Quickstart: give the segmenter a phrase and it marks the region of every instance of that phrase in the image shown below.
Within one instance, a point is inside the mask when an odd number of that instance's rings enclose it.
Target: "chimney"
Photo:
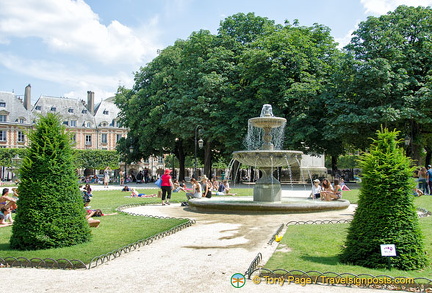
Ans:
[[[24,107],[26,110],[30,110],[31,106],[31,85],[29,84],[25,87],[24,102]]]
[[[90,91],[87,91],[87,108],[89,112],[93,115],[94,115],[94,92]]]

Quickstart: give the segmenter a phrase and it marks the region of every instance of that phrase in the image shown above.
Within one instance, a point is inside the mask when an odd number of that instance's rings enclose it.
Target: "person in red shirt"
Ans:
[[[165,169],[164,173],[165,174],[161,176],[161,181],[162,181],[161,185],[162,193],[162,205],[168,204],[167,205],[171,204],[169,202],[169,199],[170,201],[172,191],[174,187],[171,176],[170,177],[171,170],[169,169]],[[166,202],[165,200],[166,198]]]

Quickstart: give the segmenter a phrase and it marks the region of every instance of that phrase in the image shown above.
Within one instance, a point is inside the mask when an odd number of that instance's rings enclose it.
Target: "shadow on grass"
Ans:
[[[336,256],[301,256],[301,259],[305,260],[305,261],[323,264],[326,265],[338,265],[340,262],[338,257]]]

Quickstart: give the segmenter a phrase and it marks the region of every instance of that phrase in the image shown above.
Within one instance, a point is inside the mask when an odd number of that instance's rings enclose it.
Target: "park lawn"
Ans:
[[[9,241],[11,234],[12,227],[6,227],[0,228],[0,258],[12,257],[39,258],[65,259],[72,260],[80,260],[87,264],[95,257],[114,251],[128,245],[168,230],[187,221],[186,219],[163,219],[140,216],[134,216],[124,213],[120,213],[116,215],[100,217],[101,223],[99,227],[91,229],[92,236],[89,242],[73,246],[53,249],[24,251],[12,250],[9,246]],[[99,191],[93,191],[93,196],[90,205],[92,209],[100,209],[106,214],[114,213],[118,207],[148,204],[161,204],[161,199],[156,197],[146,198],[129,198],[130,192],[122,192],[119,190],[103,190]],[[184,192],[172,193],[171,202],[175,203],[186,201],[186,197]],[[148,194],[157,194],[158,188],[137,188],[138,192]],[[246,195],[248,189],[234,189],[234,192]]]
[[[277,269],[311,271],[343,273],[359,274],[386,275],[396,277],[425,277],[430,278],[432,275],[432,264],[419,271],[384,270],[372,269],[359,266],[350,265],[346,265],[339,262],[338,257],[346,238],[348,230],[349,224],[322,224],[320,225],[292,225],[288,226],[287,230],[276,251],[264,266],[266,269],[277,270]],[[432,217],[425,217],[419,219],[420,226],[425,237],[425,249],[428,256],[432,255]],[[415,198],[415,205],[432,212],[432,197],[427,196]],[[358,198],[358,190],[344,191],[343,198],[356,203]]]

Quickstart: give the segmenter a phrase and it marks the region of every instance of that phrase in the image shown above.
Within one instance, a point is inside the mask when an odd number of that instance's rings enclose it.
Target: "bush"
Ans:
[[[81,193],[78,187],[75,163],[70,138],[61,123],[59,117],[53,114],[49,114],[45,117],[41,117],[36,124],[34,130],[29,133],[30,146],[20,168],[21,182],[18,189],[19,193],[18,209],[12,229],[10,244],[12,249],[28,250],[43,249],[68,246],[88,241],[90,237],[90,229],[85,217]]]
[[[358,207],[349,228],[345,248],[340,256],[342,262],[373,268],[384,268],[388,266],[386,257],[381,256],[380,244],[396,244],[397,257],[391,257],[391,266],[403,270],[412,270],[424,267],[427,261],[424,250],[422,234],[419,227],[417,213],[413,202],[414,198],[413,193],[414,183],[412,179],[413,170],[410,166],[411,161],[405,155],[403,150],[397,146],[397,131],[390,132],[386,129],[378,132],[378,139],[373,142],[370,153],[363,154],[360,164],[363,171],[362,180],[362,185],[359,196]]]

